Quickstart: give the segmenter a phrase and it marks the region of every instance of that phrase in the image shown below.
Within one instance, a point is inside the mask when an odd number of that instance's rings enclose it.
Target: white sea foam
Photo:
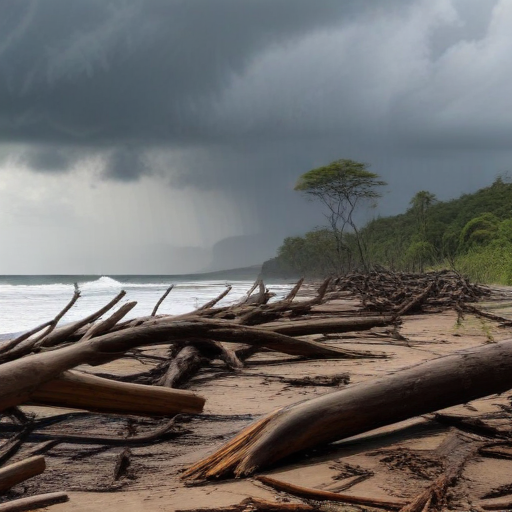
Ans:
[[[0,276],[0,334],[15,333],[29,329],[54,317],[71,299],[74,290],[73,281],[78,282],[82,295],[76,304],[68,313],[64,319],[68,322],[75,321],[99,309],[117,295],[122,289],[128,293],[121,303],[128,301],[137,301],[137,306],[132,310],[127,318],[131,318],[150,314],[155,304],[170,284],[174,283],[175,287],[159,309],[160,313],[175,315],[191,311],[220,294],[229,283],[233,288],[219,305],[227,305],[241,299],[252,285],[252,281],[244,280],[227,282],[223,280],[184,280],[170,278],[167,282],[164,276],[155,278],[143,276],[117,279],[107,276],[84,278],[80,276],[67,276],[63,278],[57,276],[52,279],[41,276],[33,276],[10,278]],[[276,295],[275,300],[282,297],[290,290],[292,285],[288,283],[277,283],[267,285]]]

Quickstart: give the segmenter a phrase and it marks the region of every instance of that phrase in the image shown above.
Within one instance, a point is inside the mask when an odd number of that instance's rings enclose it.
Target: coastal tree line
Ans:
[[[430,191],[420,190],[410,200],[408,209],[400,215],[375,218],[361,227],[356,221],[358,210],[370,208],[376,204],[386,183],[375,173],[369,172],[368,165],[350,160],[338,160],[326,166],[308,171],[299,178],[295,190],[322,204],[327,224],[300,236],[288,237],[283,242],[275,258],[264,263],[263,272],[268,275],[297,275],[314,277],[343,274],[352,270],[368,270],[381,267],[397,271],[423,272],[428,269],[450,268],[466,275],[475,281],[512,285],[512,184],[505,176],[498,176],[490,186],[449,201],[440,201]]]

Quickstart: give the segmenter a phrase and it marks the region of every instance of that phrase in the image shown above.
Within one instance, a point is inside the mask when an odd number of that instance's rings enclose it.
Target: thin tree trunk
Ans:
[[[356,504],[365,506],[383,508],[387,510],[400,510],[406,503],[402,500],[387,500],[337,493],[294,485],[268,477],[262,476],[255,479],[260,482],[279,491],[283,491],[298,497],[319,501],[327,501]]]

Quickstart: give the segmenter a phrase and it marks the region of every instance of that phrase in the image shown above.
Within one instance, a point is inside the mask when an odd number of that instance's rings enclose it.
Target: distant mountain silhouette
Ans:
[[[212,271],[224,269],[235,269],[243,267],[257,266],[261,266],[264,261],[274,256],[278,248],[282,242],[282,235],[262,234],[254,235],[242,235],[229,237],[221,240],[212,247],[212,256],[210,265],[204,271]]]

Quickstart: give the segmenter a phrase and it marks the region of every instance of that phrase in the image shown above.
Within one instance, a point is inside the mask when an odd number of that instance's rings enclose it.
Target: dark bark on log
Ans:
[[[386,425],[486,396],[506,391],[512,387],[512,340],[464,351],[453,355],[439,358],[381,378],[347,387],[342,390],[289,406],[274,412],[246,428],[241,433],[211,456],[191,467],[185,474],[185,478],[203,479],[228,475],[245,476],[276,462],[291,454],[368,431]]]
[[[300,289],[304,281],[304,278],[301,278],[283,300],[282,302],[289,303],[293,301]]]
[[[29,436],[29,440],[46,440],[45,443],[62,443],[86,445],[126,446],[144,446],[152,443],[164,437],[178,437],[181,433],[172,433],[171,429],[176,423],[174,418],[166,422],[162,426],[147,434],[125,438],[121,437],[105,436],[94,436],[67,434],[63,435],[55,434],[49,434],[42,432],[34,432]]]
[[[294,304],[291,304],[294,296],[297,292],[303,280],[301,280],[284,300],[270,305],[261,305],[258,307],[254,307],[247,311],[247,308],[236,311],[239,316],[237,320],[241,325],[257,325],[272,321],[281,317],[285,312],[292,316],[302,315],[309,312],[313,306],[322,302],[331,279],[327,278],[322,284],[317,292],[317,296],[312,299]]]
[[[125,304],[104,321],[92,325],[86,332],[80,341],[86,341],[91,338],[99,336],[108,332],[123,318],[136,306],[137,302],[133,301]]]
[[[375,327],[380,327],[389,325],[394,322],[394,318],[389,316],[379,316],[381,317],[358,318],[341,319],[333,318],[313,320],[300,320],[284,322],[275,322],[268,324],[260,324],[257,328],[291,336],[301,336],[315,334],[344,333],[349,332],[357,332],[371,329]]]
[[[131,451],[129,448],[125,448],[116,456],[116,463],[114,468],[113,475],[114,481],[119,480],[123,476],[125,476],[128,469],[131,463]]]
[[[43,456],[35,456],[7,466],[0,468],[0,493],[4,492],[17,484],[44,472],[45,468],[45,460]]]
[[[126,294],[126,291],[122,291],[106,305],[90,315],[76,322],[66,325],[54,330],[50,335],[45,338],[44,343],[40,346],[48,347],[55,346],[65,341],[72,335],[80,329],[99,319],[104,314],[114,307]]]
[[[332,347],[320,343],[298,339],[282,334],[273,332],[270,328],[264,329],[245,326],[241,326],[234,324],[225,324],[226,327],[220,324],[209,332],[209,336],[213,339],[219,341],[250,344],[255,346],[268,348],[272,350],[290,355],[295,355],[313,358],[354,358],[377,357],[385,357],[387,355],[364,351],[355,351]]]
[[[280,481],[269,477],[261,476],[256,478],[256,480],[279,491],[283,491],[298,497],[319,501],[328,501],[354,504],[380,508],[387,510],[400,510],[406,503],[402,500],[384,500],[336,493],[303,487]]]
[[[0,366],[0,410],[26,402],[34,391],[44,383],[56,378],[61,372],[82,364],[100,364],[120,358],[129,350],[138,346],[172,342],[177,340],[198,337],[223,341],[252,344],[262,346],[293,355],[339,358],[350,357],[375,357],[375,354],[333,348],[317,343],[300,340],[265,330],[245,327],[218,321],[203,321],[199,322],[162,322],[147,326],[142,326],[111,333],[52,351],[32,355]]]
[[[235,370],[242,368],[243,364],[234,351],[226,348],[221,343],[207,340],[190,340],[176,355],[169,364],[165,373],[156,381],[156,385],[174,388],[183,388],[187,382],[192,379],[209,360],[216,358],[223,360],[230,369]]]
[[[98,412],[107,412],[113,414],[128,414],[154,416],[169,416],[180,412],[193,413],[200,413],[205,403],[205,399],[189,391],[165,389],[158,387],[119,382],[73,371],[68,371],[63,373],[57,378],[38,387],[30,396],[30,401],[35,404],[82,409]]]
[[[13,360],[26,354],[31,352],[36,347],[47,339],[55,329],[60,320],[69,310],[73,306],[80,296],[79,290],[75,289],[74,295],[68,303],[57,315],[54,319],[49,322],[45,331],[36,337],[28,336],[26,335],[30,333],[26,333],[8,343],[3,347],[2,354],[0,357],[0,363],[7,361]],[[40,330],[38,326],[37,331]]]
[[[242,368],[244,365],[242,361],[238,356],[235,351],[224,346],[221,342],[211,341],[203,339],[199,339],[195,340],[191,339],[188,343],[197,347],[207,357],[211,359],[219,359],[225,362],[229,369],[235,370]]]
[[[54,493],[48,493],[15,500],[6,503],[0,504],[0,512],[21,512],[34,510],[47,507],[55,504],[67,502],[69,498],[66,492],[56,492]]]
[[[203,364],[203,358],[199,350],[193,346],[187,346],[183,348],[171,362],[167,371],[157,383],[157,385],[172,388],[178,388],[184,383],[197,374]]]
[[[212,308],[221,300],[232,290],[232,286],[228,285],[224,291],[215,298],[208,302],[202,306],[197,310],[196,309],[196,313],[203,312]]]
[[[167,288],[165,292],[160,298],[157,302],[150,316],[154,317],[156,314],[159,308],[162,303],[172,290],[174,287],[174,283]]]
[[[241,343],[264,347],[290,355],[300,355],[316,358],[345,358],[378,357],[380,356],[370,352],[346,350],[328,346],[318,343],[299,339],[273,332],[269,329],[265,329],[243,326],[235,323],[218,320],[175,321],[164,318],[157,322],[117,332],[113,332],[91,340],[99,352],[124,352],[137,346],[176,342],[196,338],[226,342]]]

